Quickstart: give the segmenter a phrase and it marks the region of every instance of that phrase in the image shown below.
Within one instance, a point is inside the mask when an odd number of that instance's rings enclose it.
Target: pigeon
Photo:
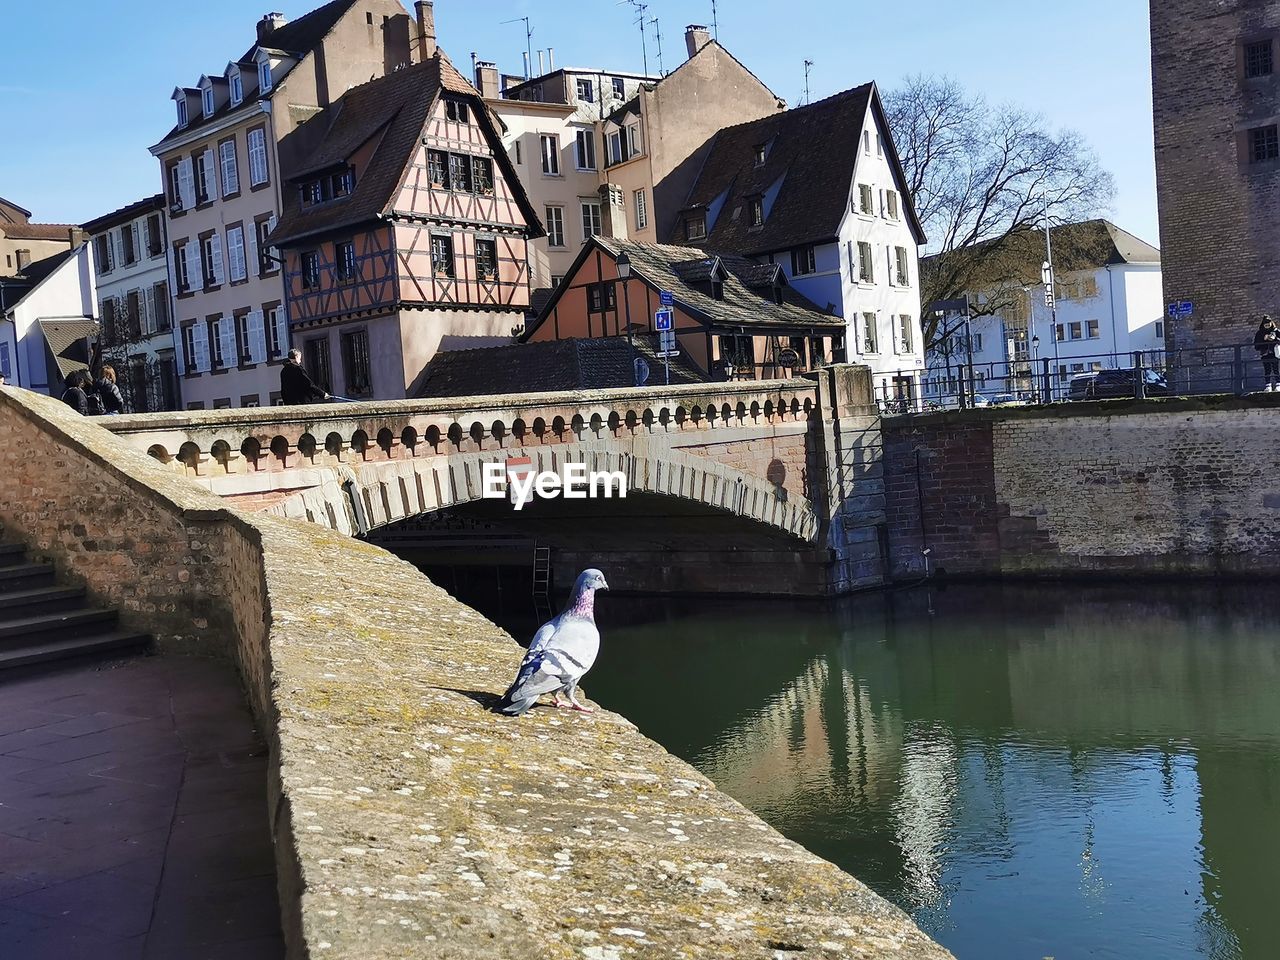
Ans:
[[[598,569],[586,569],[579,575],[565,609],[537,631],[520,666],[516,679],[498,703],[496,710],[508,716],[523,716],[543,694],[553,693],[555,705],[589,713],[594,710],[579,703],[575,696],[578,682],[593,665],[599,650],[600,635],[593,616],[595,591],[609,587]],[[561,701],[561,693],[568,695],[568,704]]]

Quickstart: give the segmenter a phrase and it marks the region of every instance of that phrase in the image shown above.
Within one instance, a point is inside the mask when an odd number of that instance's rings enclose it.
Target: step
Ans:
[[[21,563],[8,566],[0,566],[0,593],[17,590],[27,590],[37,586],[53,583],[55,571],[53,565],[46,563]]]
[[[59,638],[81,637],[113,628],[118,615],[115,609],[83,609],[45,613],[34,613],[11,619],[0,619],[0,645],[10,648],[31,638],[57,632]]]
[[[0,567],[6,567],[21,563],[25,559],[26,553],[26,548],[24,544],[18,543],[0,543]]]
[[[89,637],[53,639],[0,651],[0,670],[15,668],[50,661],[142,649],[150,643],[149,635],[126,631],[114,631]]]
[[[85,595],[85,588],[70,586],[46,586],[0,593],[0,619],[11,615],[10,611],[21,610],[25,613],[48,609],[53,610],[69,610],[78,609],[83,606]]]

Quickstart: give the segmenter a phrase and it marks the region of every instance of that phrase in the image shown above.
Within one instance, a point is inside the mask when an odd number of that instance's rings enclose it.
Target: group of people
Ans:
[[[65,378],[65,390],[62,396],[63,401],[84,416],[120,414],[124,408],[124,401],[116,381],[116,374],[112,365],[102,365],[99,377],[95,380],[88,369],[75,370]]]

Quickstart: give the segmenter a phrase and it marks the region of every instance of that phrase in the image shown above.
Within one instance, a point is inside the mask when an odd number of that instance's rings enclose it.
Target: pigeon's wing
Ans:
[[[578,619],[567,619],[561,623],[559,628],[547,644],[543,652],[546,658],[558,660],[564,672],[573,674],[576,679],[586,673],[594,663],[599,651],[600,637],[598,629],[593,621]]]
[[[561,617],[557,616],[540,627],[534,635],[529,645],[527,656],[534,655],[542,650],[556,633],[560,622]]]
[[[498,709],[505,713],[522,714],[540,696],[565,687],[570,679],[565,676],[561,666],[554,657],[546,658],[540,654],[531,662],[523,664],[514,682],[504,695],[498,705]]]

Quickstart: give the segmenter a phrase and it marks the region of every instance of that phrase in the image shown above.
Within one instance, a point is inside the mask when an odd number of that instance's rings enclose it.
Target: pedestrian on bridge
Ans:
[[[1275,392],[1280,389],[1280,330],[1270,315],[1264,315],[1254,338],[1254,348],[1258,351],[1262,362],[1265,381],[1264,392]]]
[[[290,405],[325,402],[331,399],[331,395],[316,385],[301,364],[302,355],[300,349],[290,349],[286,362],[281,367],[281,397],[283,404]]]

